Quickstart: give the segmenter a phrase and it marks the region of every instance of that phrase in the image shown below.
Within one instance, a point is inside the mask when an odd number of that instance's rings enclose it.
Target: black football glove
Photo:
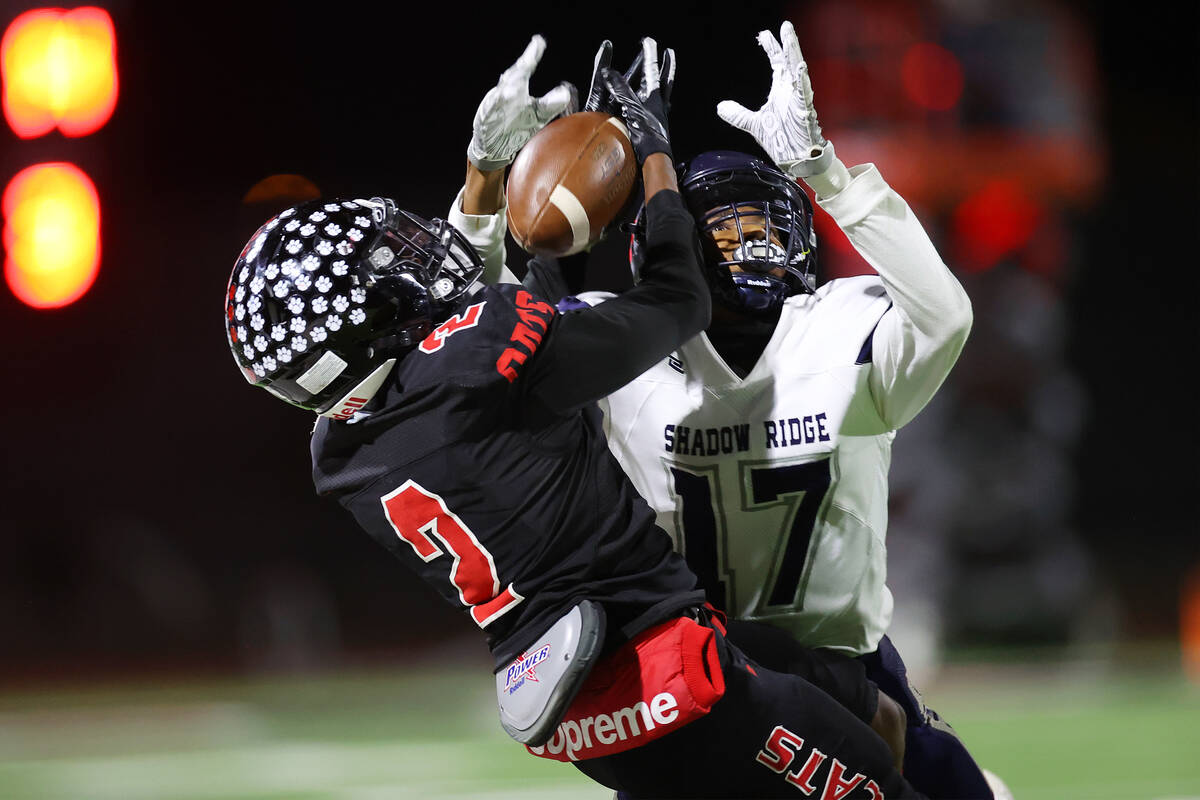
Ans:
[[[672,48],[664,52],[660,66],[656,41],[648,37],[643,39],[638,54],[623,75],[627,83],[637,87],[637,94],[644,101],[648,100],[651,92],[657,89],[662,97],[663,113],[659,118],[665,124],[670,108],[670,97],[673,86],[675,71],[675,58]],[[603,82],[603,71],[611,67],[612,41],[604,40],[596,54],[587,98],[583,111],[598,111],[617,115],[617,109]],[[650,69],[642,69],[645,63],[650,63]]]
[[[666,113],[660,88],[656,86],[644,101],[630,86],[624,76],[609,67],[602,71],[604,84],[619,116],[623,119],[629,132],[632,147],[639,164],[655,153],[664,153],[673,160],[669,136],[665,123]]]
[[[616,110],[609,101],[609,97],[603,83],[602,72],[611,67],[612,45],[611,40],[604,40],[594,58],[593,70],[588,95],[583,107],[583,112],[601,112],[615,114]]]

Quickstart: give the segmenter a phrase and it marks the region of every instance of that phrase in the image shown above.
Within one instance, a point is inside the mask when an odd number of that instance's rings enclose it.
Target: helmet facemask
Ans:
[[[688,165],[680,183],[687,205],[697,223],[704,254],[704,266],[714,298],[733,310],[758,314],[777,312],[788,296],[816,290],[816,242],[811,205],[796,181],[769,164],[747,154],[724,150],[700,154]]]
[[[365,249],[366,257],[362,265],[363,280],[367,287],[376,287],[393,300],[396,311],[394,319],[386,326],[386,334],[373,344],[379,352],[407,351],[427,336],[435,326],[447,318],[463,296],[471,292],[483,271],[483,265],[463,235],[444,220],[438,219],[427,221],[397,208],[391,199],[376,198],[370,201],[359,200],[360,204],[370,206],[379,232]]]
[[[709,210],[698,221],[706,263],[711,276],[717,280],[723,299],[746,311],[759,312],[778,308],[789,295],[813,290],[808,260],[812,256],[805,237],[798,229],[798,221],[788,205],[775,201],[729,203]]]

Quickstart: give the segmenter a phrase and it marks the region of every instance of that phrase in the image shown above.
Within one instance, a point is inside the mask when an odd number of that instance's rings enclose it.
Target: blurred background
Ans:
[[[423,216],[443,216],[461,183],[475,105],[536,32],[549,40],[532,92],[569,80],[586,92],[595,47],[609,37],[622,67],[646,34],[675,49],[680,63],[670,125],[678,158],[725,147],[759,153],[753,141],[715,117],[722,98],[757,107],[765,98],[771,73],[754,34],[792,19],[809,63],[822,126],[846,164],[874,162],[914,209],[973,299],[976,326],[955,370],[934,402],[896,439],[888,565],[897,609],[893,635],[927,698],[1022,798],[1200,798],[1194,723],[1200,713],[1200,565],[1196,413],[1186,376],[1196,360],[1198,30],[1195,5],[973,0],[819,0],[726,4],[348,4],[108,2],[41,12],[39,3],[0,0],[5,119],[0,144],[6,282],[0,291],[5,426],[0,525],[0,797],[128,798],[607,797],[568,768],[525,756],[496,725],[483,638],[311,489],[307,443],[312,418],[244,385],[229,355],[220,316],[232,262],[255,228],[283,206],[315,196],[389,196]],[[826,279],[868,270],[824,215],[820,258]],[[589,273],[595,285],[614,289],[627,280],[619,241],[597,247]],[[524,258],[510,239],[510,261],[519,274]]]

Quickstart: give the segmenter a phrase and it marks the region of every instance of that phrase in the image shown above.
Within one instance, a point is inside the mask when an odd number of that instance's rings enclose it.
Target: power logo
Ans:
[[[539,682],[536,672],[536,665],[548,659],[551,649],[551,645],[547,644],[532,654],[522,653],[512,665],[507,670],[505,680],[505,691],[510,695],[519,689],[526,681]]]
[[[516,296],[516,308],[520,321],[516,324],[510,337],[510,346],[504,350],[496,364],[498,372],[511,383],[516,379],[519,369],[536,350],[548,328],[549,321],[555,313],[554,307],[547,303],[536,300],[527,291],[519,290]]]
[[[795,762],[804,759],[802,764],[797,770],[785,773],[783,780],[795,787],[806,797],[818,797],[822,800],[842,800],[861,785],[866,794],[860,793],[855,796],[875,800],[884,800],[884,794],[876,782],[859,773],[846,777],[847,767],[836,758],[831,760],[820,795],[816,795],[817,789],[814,780],[817,773],[828,759],[827,755],[814,747],[808,749],[808,755],[804,757],[804,739],[782,726],[776,726],[757,755],[756,761],[776,773],[781,775]]]
[[[483,307],[486,301],[470,306],[460,314],[455,314],[437,327],[419,344],[419,351],[428,354],[432,354],[440,350],[443,346],[446,338],[461,330],[474,327],[478,324]]]

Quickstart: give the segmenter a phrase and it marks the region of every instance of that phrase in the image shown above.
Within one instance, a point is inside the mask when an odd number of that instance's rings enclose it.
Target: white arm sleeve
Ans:
[[[486,284],[510,283],[515,284],[519,282],[516,276],[506,265],[506,251],[505,238],[507,231],[506,200],[496,213],[489,215],[469,215],[462,212],[461,208],[463,189],[460,189],[452,204],[447,220],[452,226],[462,233],[476,250],[486,266],[481,281]]]
[[[873,336],[870,387],[878,414],[893,429],[908,423],[931,399],[954,365],[966,341],[974,318],[967,293],[945,264],[907,203],[887,184],[873,164],[860,165],[848,170],[837,160],[828,172],[805,179],[817,194],[818,204],[832,216],[857,250],[878,273],[894,305],[882,316]]]

